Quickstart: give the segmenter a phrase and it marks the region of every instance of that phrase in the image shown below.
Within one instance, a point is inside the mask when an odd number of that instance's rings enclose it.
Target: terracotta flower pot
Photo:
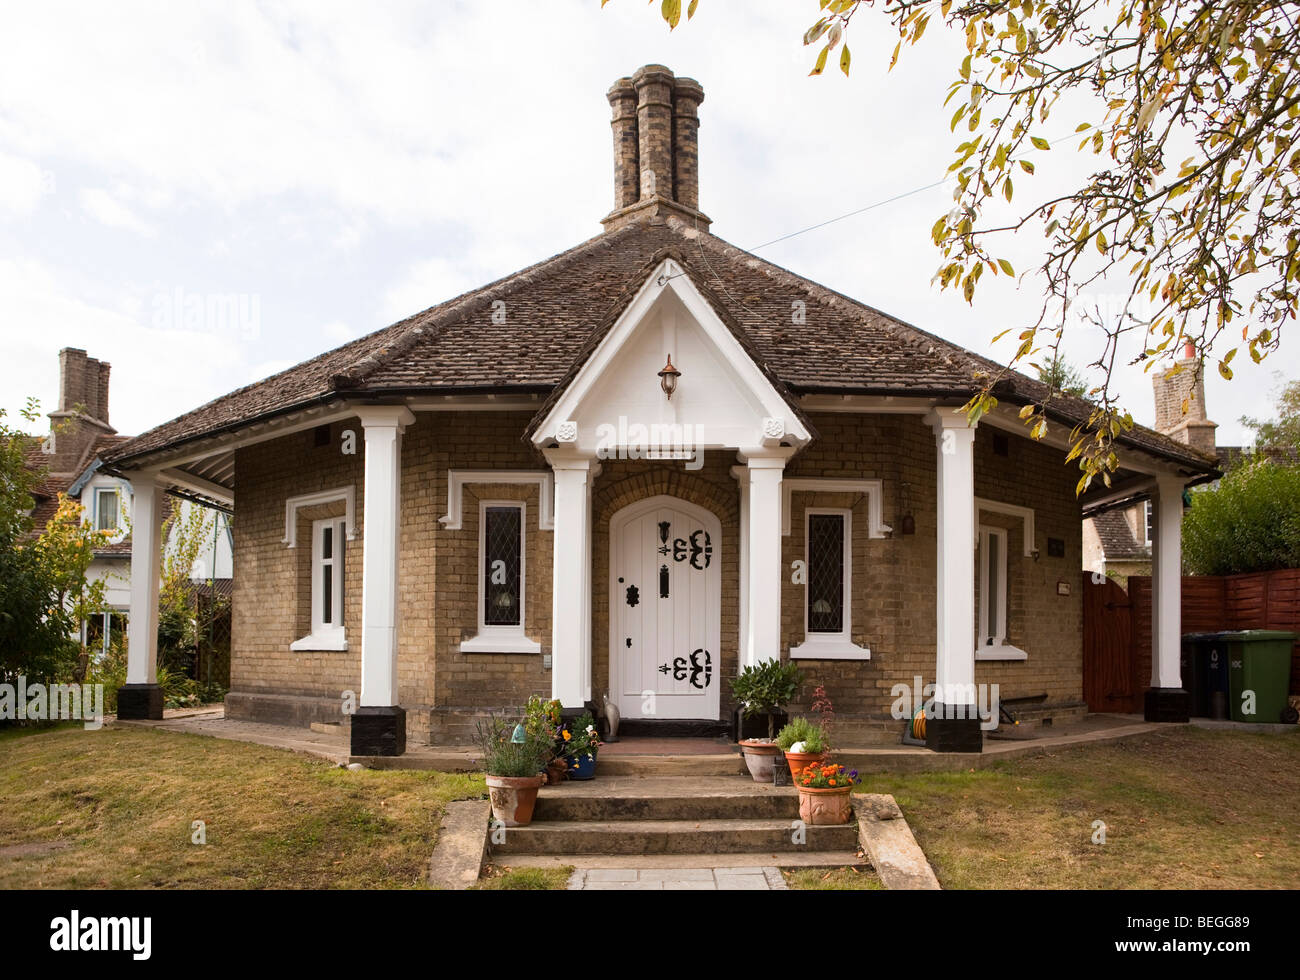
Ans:
[[[526,826],[531,822],[537,795],[545,777],[541,774],[529,777],[510,777],[487,775],[486,782],[489,789],[493,817],[507,827]]]
[[[824,763],[829,757],[829,752],[815,753],[796,753],[786,752],[785,756],[789,766],[792,778],[797,781],[800,774],[804,768],[813,763]]]
[[[801,787],[799,789],[799,812],[801,820],[810,825],[841,825],[849,822],[852,815],[851,798],[852,786],[821,788]]]
[[[762,742],[754,740],[745,740],[740,742],[750,773],[755,782],[771,784],[773,780],[773,771],[776,757],[781,751],[780,747],[774,743]]]
[[[556,785],[564,781],[566,777],[567,763],[565,757],[558,757],[549,762],[546,768],[547,784],[552,785]]]

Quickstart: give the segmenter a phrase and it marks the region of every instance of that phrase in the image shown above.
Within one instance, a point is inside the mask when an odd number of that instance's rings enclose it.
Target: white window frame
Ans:
[[[804,622],[804,641],[790,649],[790,658],[799,659],[870,660],[870,648],[852,643],[852,578],[853,514],[850,508],[807,507],[804,511],[804,535],[803,558],[805,565],[802,601]],[[843,616],[841,631],[835,632],[810,632],[808,621],[808,591],[811,574],[811,558],[809,544],[811,517],[824,515],[839,516],[843,521],[842,585],[843,591]]]
[[[460,653],[515,653],[536,654],[541,652],[541,644],[525,635],[527,588],[527,503],[521,500],[479,500],[478,556],[478,572],[475,586],[477,595],[476,606],[477,614],[476,635],[461,642]],[[486,564],[486,521],[488,508],[514,508],[520,512],[520,537],[519,548],[520,564],[519,581],[520,623],[516,625],[488,625],[485,621],[485,587],[488,571]]]
[[[1009,556],[1008,551],[1009,534],[1006,528],[984,525],[978,527],[979,602],[978,617],[979,631],[975,653],[975,660],[1027,660],[1027,652],[1006,643],[1009,613],[1009,605],[1007,588]],[[989,623],[990,572],[988,558],[990,538],[998,541],[998,564],[996,569],[998,602],[994,615],[996,622]]]
[[[340,516],[312,521],[311,590],[311,631],[309,635],[291,644],[291,650],[347,651],[345,606],[347,518]],[[337,560],[341,552],[344,556],[344,575],[331,575],[331,622],[325,622],[323,581],[326,564],[337,568]],[[324,532],[326,528],[333,528],[332,557],[326,560],[323,555]]]
[[[93,528],[97,531],[107,531],[114,535],[118,534],[122,529],[123,524],[121,511],[122,507],[121,491],[119,487],[99,485],[93,488],[94,498],[94,519]],[[101,528],[102,506],[102,497],[105,493],[113,496],[114,523],[111,528]]]
[[[1141,533],[1141,543],[1148,546],[1153,544],[1153,532],[1155,525],[1154,502],[1149,498],[1144,500],[1139,520]]]

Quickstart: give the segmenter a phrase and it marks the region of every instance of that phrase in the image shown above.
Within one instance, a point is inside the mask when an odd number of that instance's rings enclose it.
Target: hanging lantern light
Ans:
[[[676,389],[681,372],[674,367],[671,360],[671,355],[668,355],[667,362],[665,366],[658,374],[661,383],[661,387],[669,401]]]

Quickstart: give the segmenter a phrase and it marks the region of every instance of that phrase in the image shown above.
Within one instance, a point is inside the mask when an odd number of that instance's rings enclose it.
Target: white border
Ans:
[[[285,505],[285,534],[282,542],[289,548],[296,548],[297,512],[300,508],[334,502],[342,500],[345,504],[344,520],[347,541],[355,540],[355,486],[348,486],[287,498]]]
[[[448,497],[446,514],[437,521],[446,530],[461,530],[463,517],[463,489],[465,485],[474,483],[483,484],[537,484],[539,488],[538,530],[554,530],[553,508],[554,498],[554,483],[552,470],[539,471],[507,470],[494,471],[466,470],[447,470]]]
[[[860,493],[866,495],[868,506],[868,537],[874,539],[883,539],[892,533],[893,528],[883,523],[882,510],[883,480],[877,479],[793,478],[783,478],[782,483],[782,536],[789,536],[791,532],[791,508],[793,492]]]

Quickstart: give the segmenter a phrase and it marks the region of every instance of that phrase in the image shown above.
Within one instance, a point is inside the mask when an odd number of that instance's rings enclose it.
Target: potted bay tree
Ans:
[[[776,714],[793,699],[800,686],[800,670],[794,663],[782,663],[778,658],[752,666],[747,666],[731,682],[732,691],[745,718],[767,717],[767,738],[742,738],[739,742],[751,775],[756,782],[772,783],[776,756],[783,751],[774,739]]]

